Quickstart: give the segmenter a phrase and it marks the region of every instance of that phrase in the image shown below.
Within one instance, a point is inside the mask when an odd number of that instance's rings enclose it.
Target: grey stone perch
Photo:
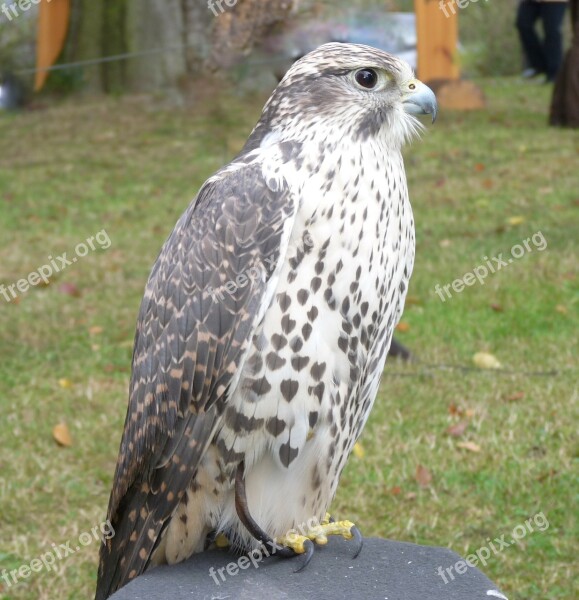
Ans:
[[[468,566],[460,556],[446,548],[430,547],[375,538],[366,538],[361,553],[355,560],[351,559],[353,545],[342,538],[332,537],[326,547],[318,546],[310,564],[301,572],[293,573],[300,564],[300,558],[284,559],[273,557],[243,561],[240,556],[221,550],[208,551],[180,564],[158,567],[145,573],[110,597],[115,600],[312,600],[316,599],[385,600],[508,600],[480,570]],[[446,583],[440,573],[439,566],[445,575]]]

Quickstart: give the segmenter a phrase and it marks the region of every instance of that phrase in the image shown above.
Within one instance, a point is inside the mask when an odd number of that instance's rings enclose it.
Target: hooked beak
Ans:
[[[423,83],[417,80],[414,80],[415,89],[407,95],[406,99],[403,101],[403,105],[405,112],[415,115],[421,115],[428,114],[432,115],[432,122],[434,122],[436,118],[438,110],[437,101],[435,95],[431,89]]]

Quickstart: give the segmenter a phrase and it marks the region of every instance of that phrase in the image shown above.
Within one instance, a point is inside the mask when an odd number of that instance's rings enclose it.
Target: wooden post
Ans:
[[[432,87],[436,94],[441,109],[466,110],[484,108],[486,103],[482,91],[471,82],[460,79],[460,69],[458,57],[458,17],[459,9],[455,0],[415,0],[418,60],[418,77]]]
[[[460,72],[457,53],[458,31],[458,9],[453,0],[443,0],[442,6],[439,0],[415,0],[416,21],[418,46],[418,77],[424,81],[428,81],[441,79],[448,80],[459,80]]]
[[[41,90],[47,79],[48,73],[45,69],[53,65],[57,59],[63,47],[66,37],[70,13],[70,0],[41,0],[39,8],[39,16],[37,40],[36,63],[35,91]]]

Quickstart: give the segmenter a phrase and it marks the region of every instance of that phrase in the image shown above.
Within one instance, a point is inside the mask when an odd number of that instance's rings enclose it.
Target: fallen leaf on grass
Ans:
[[[454,416],[458,415],[462,415],[464,413],[464,409],[454,403],[451,403],[448,408],[448,410],[449,414]]]
[[[440,247],[445,248],[450,247],[452,244],[451,240],[447,239],[442,239],[439,243]]]
[[[418,483],[421,487],[427,487],[431,484],[432,480],[432,475],[430,471],[425,467],[419,464],[416,468],[415,478]]]
[[[410,325],[406,322],[400,322],[396,325],[395,330],[403,333],[409,331],[410,327]]]
[[[353,448],[353,453],[356,458],[360,459],[364,458],[365,454],[365,450],[359,442],[356,442]]]
[[[66,423],[58,423],[53,429],[52,434],[54,439],[58,445],[65,447],[70,447],[72,444],[72,439]]]
[[[525,222],[525,217],[521,216],[512,216],[514,217],[510,217],[507,221],[508,224],[512,226],[516,226],[521,224]]]
[[[100,334],[103,332],[103,328],[100,326],[93,326],[88,329],[89,335],[91,335],[91,336]]]
[[[405,499],[408,500],[412,500],[416,499],[416,493],[414,492],[410,492],[406,494]]]
[[[505,400],[511,402],[517,401],[523,399],[525,395],[525,393],[521,391],[519,391],[505,397]]]
[[[68,295],[72,297],[80,297],[81,293],[80,291],[73,283],[65,283],[60,284],[58,290],[62,293]]]
[[[550,479],[555,476],[558,472],[557,470],[551,469],[547,472],[542,474],[537,477],[536,478],[537,481],[541,482],[548,478]]]
[[[58,380],[58,385],[64,389],[70,389],[74,386],[73,385],[72,381],[66,378],[62,378]]]
[[[468,421],[462,421],[450,426],[446,430],[446,434],[447,434],[453,437],[461,437],[464,433],[469,425]]]
[[[560,304],[555,307],[555,310],[559,313],[564,315],[568,314],[568,310],[566,307],[566,306]]]
[[[475,409],[466,408],[459,406],[454,403],[451,403],[448,408],[449,414],[453,416],[464,416],[470,419],[475,415]]]
[[[402,490],[400,486],[393,486],[390,491],[391,494],[395,496],[400,495]]]
[[[472,360],[475,365],[479,368],[484,369],[497,369],[501,368],[501,364],[495,356],[489,353],[483,352],[479,352],[474,355]]]
[[[463,442],[457,442],[456,446],[470,451],[476,453],[480,452],[481,449],[479,445],[473,442],[467,441]]]
[[[490,306],[491,309],[496,312],[503,312],[504,309],[503,309],[502,305],[501,305],[497,303],[491,303]]]

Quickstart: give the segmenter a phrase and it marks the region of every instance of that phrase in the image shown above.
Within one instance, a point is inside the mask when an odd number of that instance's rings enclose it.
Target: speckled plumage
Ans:
[[[326,44],[294,64],[271,97],[240,155],[205,183],[163,247],[150,275],[138,318],[128,413],[108,510],[117,534],[102,547],[97,599],[104,598],[152,564],[180,561],[203,549],[209,531],[224,531],[241,547],[251,547],[254,541],[236,516],[233,485],[237,465],[244,460],[248,502],[253,517],[273,538],[314,517],[321,519],[335,493],[339,475],[373,405],[394,327],[400,318],[414,257],[414,229],[400,147],[417,130],[418,122],[405,111],[404,102],[413,97],[411,85],[419,85],[407,64],[374,48],[344,44]],[[355,83],[354,72],[370,66],[380,74],[380,90],[368,90]]]

